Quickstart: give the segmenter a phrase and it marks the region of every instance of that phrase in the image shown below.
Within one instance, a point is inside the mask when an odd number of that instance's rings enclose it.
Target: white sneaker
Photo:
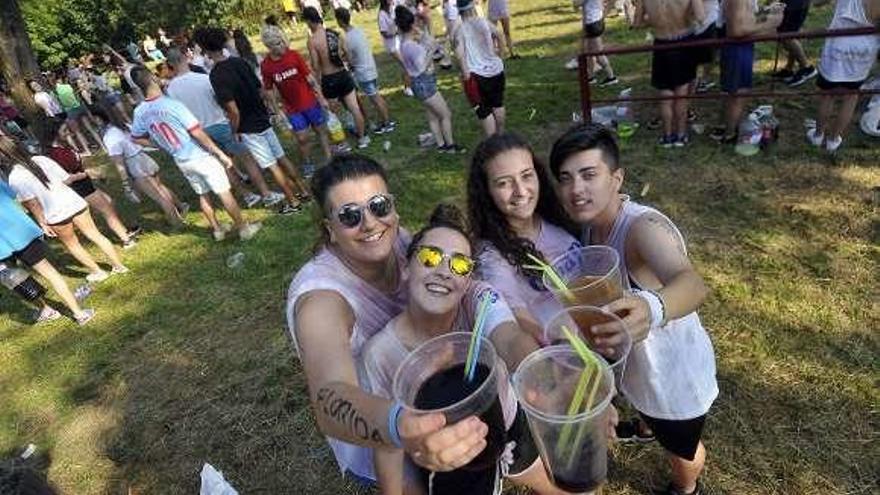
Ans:
[[[365,133],[365,135],[358,139],[358,143],[357,146],[359,149],[363,149],[367,147],[368,147],[371,142],[371,138],[367,135]]]
[[[53,308],[45,305],[42,309],[37,312],[35,319],[35,324],[56,320],[62,317],[61,313]]]
[[[277,204],[285,199],[284,195],[280,193],[272,190],[269,194],[262,198],[263,205],[267,207],[273,206]]]
[[[413,90],[409,87],[405,87],[403,91],[404,95],[408,97],[413,97],[414,95],[414,94]]]
[[[130,237],[128,241],[123,243],[122,248],[124,250],[128,250],[133,248],[136,247],[137,243],[133,238],[134,237]]]
[[[231,226],[228,224],[220,224],[219,229],[213,231],[213,236],[215,241],[219,242],[225,240],[227,233],[231,230]]]
[[[119,267],[113,267],[111,271],[111,274],[116,275],[129,273],[130,271],[127,267],[123,266]]]
[[[258,231],[262,228],[262,224],[258,223],[252,223],[246,225],[239,230],[239,236],[241,240],[249,240],[255,236]]]
[[[75,321],[81,326],[83,326],[93,319],[96,313],[95,309],[84,309],[79,317],[75,317]]]
[[[579,66],[577,57],[575,57],[571,59],[565,64],[565,68],[568,70],[577,70]]]
[[[825,147],[826,151],[830,152],[834,152],[838,150],[842,143],[842,136],[838,136],[835,138],[827,138],[825,142]]]
[[[247,193],[243,199],[245,204],[247,208],[251,208],[257,205],[261,201],[261,197],[259,195],[252,193]]]
[[[109,273],[103,270],[100,270],[96,272],[90,273],[85,277],[88,282],[92,283],[96,283],[101,282],[105,280],[109,277]]]
[[[824,134],[818,134],[815,127],[807,130],[806,135],[808,142],[812,145],[817,147],[821,146],[825,139]]]

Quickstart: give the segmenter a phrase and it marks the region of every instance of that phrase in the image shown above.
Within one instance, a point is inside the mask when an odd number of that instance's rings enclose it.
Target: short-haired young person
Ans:
[[[364,117],[357,99],[356,88],[352,75],[346,68],[345,61],[347,57],[344,36],[334,30],[325,28],[322,17],[316,9],[308,7],[303,10],[303,18],[308,26],[311,34],[308,39],[307,45],[312,66],[320,78],[321,90],[324,97],[329,100],[337,100],[347,108],[354,118],[357,146],[362,149],[368,147],[371,141],[366,132]]]
[[[325,109],[327,103],[320,91],[320,86],[313,76],[307,63],[295,49],[290,48],[286,36],[278,26],[266,25],[261,32],[262,41],[269,51],[261,63],[260,70],[264,89],[270,100],[274,98],[275,91],[280,95],[284,111],[297,140],[303,160],[304,175],[308,178],[314,173],[315,165],[312,156],[312,142],[309,136],[309,129],[313,130],[318,136],[325,159],[329,159],[331,154]]]
[[[500,37],[495,27],[478,13],[475,0],[458,0],[458,8],[462,21],[454,33],[456,52],[465,84],[474,84],[479,96],[475,111],[487,136],[504,132],[506,117],[504,105],[505,78],[504,65],[498,53]]]
[[[550,153],[550,169],[558,181],[559,199],[571,219],[584,229],[584,245],[606,245],[615,249],[621,258],[620,272],[624,288],[633,291],[606,306],[607,310],[622,315],[634,343],[620,387],[623,394],[639,413],[666,451],[672,470],[671,484],[663,493],[673,495],[702,493],[699,481],[706,455],[701,438],[706,415],[718,394],[713,346],[696,312],[709,291],[688,258],[684,238],[669,218],[653,208],[636,203],[620,193],[624,177],[617,145],[611,131],[600,125],[588,124],[574,127],[557,139]],[[606,324],[594,326],[591,330],[597,345],[612,345],[620,336]]]
[[[234,222],[241,239],[247,240],[253,237],[261,227],[260,223],[249,224],[244,221],[239,205],[230,191],[231,187],[225,169],[233,166],[233,162],[211,139],[201,127],[197,119],[180,101],[164,96],[155,78],[149,70],[138,68],[133,71],[134,80],[147,97],[135,110],[131,132],[133,140],[144,146],[155,144],[170,154],[196,194],[203,214],[213,230],[214,240],[224,240],[229,229],[218,221],[209,197],[210,192],[216,193]]]
[[[396,122],[390,119],[387,103],[379,91],[377,66],[369,43],[362,29],[351,24],[351,15],[349,9],[337,8],[334,13],[338,24],[345,34],[344,38],[347,58],[352,70],[357,87],[364,95],[368,97],[379,115],[379,121],[375,130],[378,135],[394,131],[396,127]]]
[[[294,213],[301,210],[300,202],[308,197],[307,186],[296,167],[287,156],[272,126],[264,99],[264,92],[259,80],[249,64],[239,57],[228,57],[225,51],[227,38],[226,32],[218,28],[209,28],[202,31],[199,42],[214,65],[210,73],[210,80],[218,100],[226,111],[233,134],[240,134],[242,140],[261,167],[270,171],[287,199],[287,205],[282,209],[282,213]]]
[[[259,196],[253,193],[242,184],[237,171],[233,169],[227,169],[228,176],[234,188],[240,191],[247,206],[252,207],[262,200],[263,204],[268,207],[277,204],[285,198],[277,192],[270,191],[263,177],[259,166],[247,147],[234,136],[228,119],[223,109],[219,105],[208,74],[192,71],[187,57],[177,48],[170,48],[167,53],[167,63],[174,71],[174,75],[166,87],[166,92],[169,96],[182,102],[197,118],[205,131],[225,153],[239,158],[244,165],[253,183],[260,192]]]

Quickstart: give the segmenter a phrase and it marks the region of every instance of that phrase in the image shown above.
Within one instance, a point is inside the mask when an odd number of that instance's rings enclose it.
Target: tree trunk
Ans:
[[[0,70],[18,107],[27,114],[32,123],[42,119],[43,112],[34,103],[31,91],[27,86],[27,80],[36,77],[40,74],[39,66],[33,52],[22,14],[17,0],[0,0],[0,46]]]

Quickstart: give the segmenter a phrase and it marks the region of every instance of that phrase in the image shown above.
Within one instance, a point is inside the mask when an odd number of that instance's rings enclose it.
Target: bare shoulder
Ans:
[[[633,254],[642,259],[649,257],[652,252],[662,251],[686,258],[686,252],[682,237],[676,226],[665,216],[657,212],[652,211],[639,216],[633,223],[627,235],[626,246],[628,254]]]
[[[354,323],[354,314],[352,308],[342,295],[337,292],[329,290],[315,290],[302,295],[297,300],[294,309],[294,313],[296,321],[297,337],[301,339],[313,333],[323,333],[334,328],[345,329],[350,333]]]

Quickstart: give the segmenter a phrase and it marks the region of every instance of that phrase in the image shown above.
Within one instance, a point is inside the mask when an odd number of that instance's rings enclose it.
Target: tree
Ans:
[[[35,57],[20,8],[17,0],[0,0],[0,31],[0,69],[14,99],[21,109],[32,117],[40,114],[33,100],[30,90],[27,86],[27,80],[38,76],[40,72],[39,66]]]

